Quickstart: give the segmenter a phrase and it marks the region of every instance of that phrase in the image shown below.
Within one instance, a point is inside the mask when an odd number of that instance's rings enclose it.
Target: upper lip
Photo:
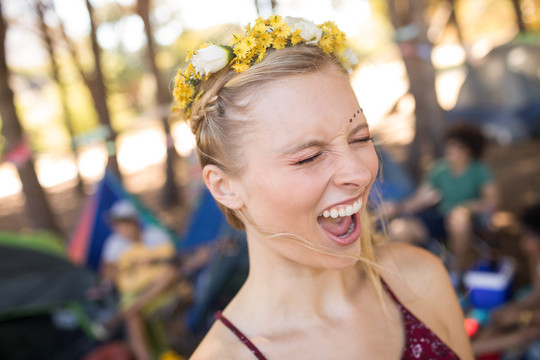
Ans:
[[[361,194],[355,197],[351,198],[350,198],[341,202],[335,203],[327,207],[320,211],[319,216],[322,215],[323,212],[327,210],[341,206],[351,205],[355,202],[362,198],[363,194]]]

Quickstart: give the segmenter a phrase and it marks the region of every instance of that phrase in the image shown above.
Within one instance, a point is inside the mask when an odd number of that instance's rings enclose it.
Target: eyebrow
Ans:
[[[311,147],[323,147],[327,142],[317,139],[312,139],[299,144],[292,147],[286,150],[282,154],[282,156],[287,156],[292,155],[298,152]],[[355,134],[360,131],[370,126],[366,122],[362,122],[354,127],[349,134]]]

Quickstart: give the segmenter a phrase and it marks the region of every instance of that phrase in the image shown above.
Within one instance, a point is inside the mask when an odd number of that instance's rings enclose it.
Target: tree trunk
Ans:
[[[33,157],[31,153],[23,158],[18,164],[17,168],[22,185],[23,193],[26,197],[25,206],[26,211],[34,228],[51,230],[60,233],[60,230],[56,222],[44,192],[38,180],[35,170]],[[5,52],[6,24],[4,20],[0,2],[0,109],[0,115],[2,119],[2,132],[7,141],[6,147],[8,152],[24,143],[23,132],[19,119],[16,112],[14,101],[14,95],[8,83],[10,74],[7,66]]]
[[[431,46],[427,37],[427,27],[424,17],[424,5],[423,0],[410,0],[406,1],[396,0],[388,0],[389,15],[396,32],[396,37],[403,59],[409,79],[410,90],[415,100],[415,115],[416,121],[414,138],[409,148],[407,167],[416,180],[420,180],[423,174],[424,157],[440,157],[443,152],[443,134],[445,127],[443,111],[438,103],[435,86],[435,69],[431,61]]]
[[[97,41],[97,31],[93,15],[93,8],[89,0],[86,0],[86,5],[89,16],[90,24],[90,35],[94,60],[94,74],[89,83],[96,110],[101,124],[108,127],[109,131],[109,135],[106,139],[106,147],[108,154],[108,166],[119,179],[121,179],[117,158],[116,145],[116,139],[117,135],[111,125],[110,114],[107,103],[107,92],[104,82],[104,78],[102,70],[101,55],[101,50]]]
[[[516,20],[520,34],[526,32],[526,28],[525,23],[523,19],[523,15],[521,10],[520,1],[518,0],[512,0],[514,11],[516,15]]]
[[[265,14],[261,14],[261,6],[262,4],[263,10],[266,6],[264,5],[270,5],[270,8],[271,14],[275,14],[275,9],[277,5],[277,0],[268,0],[264,1],[260,0],[254,0],[254,3],[256,10],[258,16],[262,16]]]
[[[72,122],[67,104],[66,89],[60,78],[59,71],[59,67],[56,61],[55,48],[54,50],[53,41],[48,28],[44,20],[44,12],[51,8],[39,0],[36,0],[35,5],[41,31],[47,52],[49,55],[51,66],[51,74],[58,87],[60,100],[62,108],[64,124],[68,132],[71,144],[71,148],[75,161],[77,172],[77,183],[76,187],[79,194],[83,194],[84,190],[83,181],[80,172],[78,161],[79,156],[77,148],[74,143],[74,131],[72,126]]]
[[[167,138],[166,177],[166,181],[163,190],[163,197],[162,201],[165,206],[171,206],[183,202],[183,198],[176,184],[175,171],[175,166],[179,159],[179,157],[175,150],[172,136],[170,131],[169,116],[169,110],[171,99],[170,93],[163,79],[156,62],[156,50],[150,17],[151,0],[137,0],[137,12],[143,21],[147,42],[147,46],[146,50],[148,62],[155,79],[156,85],[156,100],[164,132]]]

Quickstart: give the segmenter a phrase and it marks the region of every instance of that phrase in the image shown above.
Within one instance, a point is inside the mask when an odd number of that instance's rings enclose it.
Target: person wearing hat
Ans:
[[[165,244],[170,244],[169,236],[162,230],[154,226],[148,226],[143,228],[139,222],[139,217],[136,207],[128,200],[119,200],[113,204],[108,213],[108,221],[114,233],[109,236],[105,242],[103,253],[103,259],[105,263],[105,272],[106,276],[112,274],[107,274],[107,265],[114,265],[125,252],[135,243],[140,243],[150,247],[156,247]]]
[[[174,265],[175,249],[167,233],[155,226],[141,227],[137,210],[129,200],[118,200],[110,209],[108,213],[108,219],[113,231],[111,235],[106,239],[103,252],[103,277],[105,282],[112,282],[120,293],[120,316],[125,322],[131,348],[137,360],[148,360],[152,358],[145,334],[145,320],[147,316],[165,305],[174,298],[171,288],[177,279],[177,271]]]

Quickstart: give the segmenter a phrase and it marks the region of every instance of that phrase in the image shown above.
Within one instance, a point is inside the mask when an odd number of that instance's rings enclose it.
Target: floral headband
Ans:
[[[229,46],[216,44],[207,44],[195,51],[189,51],[186,61],[190,63],[185,71],[179,70],[175,78],[175,84],[173,93],[176,103],[175,110],[184,109],[186,116],[189,116],[191,106],[203,93],[196,94],[197,85],[211,74],[217,72],[230,64],[234,71],[240,73],[263,60],[267,53],[267,49],[273,48],[277,50],[300,44],[316,45],[328,54],[335,55],[346,69],[351,70],[358,62],[356,56],[352,50],[346,46],[346,35],[332,22],[328,21],[318,25],[308,20],[301,18],[287,17],[283,18],[277,15],[273,15],[266,19],[259,17],[253,26],[247,24],[244,34],[234,35]]]

